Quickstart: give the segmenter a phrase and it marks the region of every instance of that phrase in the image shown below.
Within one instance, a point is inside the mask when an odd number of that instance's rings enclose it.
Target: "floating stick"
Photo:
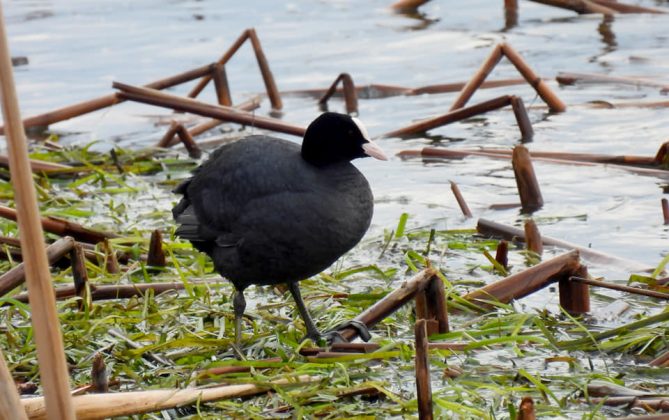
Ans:
[[[44,244],[44,239],[38,204],[29,161],[27,144],[16,91],[3,11],[0,4],[0,76],[0,96],[10,167],[10,171],[16,206],[19,215],[18,220],[20,239],[24,256],[25,275],[32,302],[30,316],[33,329],[40,375],[46,401],[45,414],[51,419],[74,420],[74,413],[69,392],[69,374],[65,358],[59,320],[54,297],[48,259]]]
[[[70,252],[70,257],[75,294],[81,298],[78,302],[78,308],[81,310],[92,305],[92,300],[90,296],[88,284],[88,276],[85,264],[85,257],[83,247],[78,243],[74,243],[72,250]]]
[[[471,212],[463,196],[462,195],[458,186],[454,181],[450,181],[451,189],[462,212],[465,217],[469,218],[473,217]]]
[[[92,367],[91,372],[91,388],[93,392],[98,393],[104,393],[108,392],[109,388],[109,383],[107,371],[104,359],[100,353],[96,353],[93,359]]]
[[[219,104],[226,106],[232,106],[232,102],[228,80],[224,65],[219,64],[212,70],[212,74]]]
[[[508,242],[505,240],[501,240],[498,244],[496,251],[495,260],[499,263],[506,269],[508,269]]]
[[[536,416],[534,406],[533,398],[525,396],[522,400],[519,406],[518,414],[515,420],[536,420]]]
[[[214,118],[262,128],[294,135],[302,137],[306,130],[304,127],[286,123],[277,119],[255,115],[250,113],[233,108],[210,104],[187,98],[183,98],[176,95],[168,94],[157,90],[138,87],[124,84],[114,81],[113,86],[123,92],[118,94],[125,98],[135,101],[210,117]]]
[[[339,83],[342,83],[346,107],[347,114],[358,114],[358,104],[356,91],[354,83],[351,77],[348,73],[341,73],[335,80],[331,86],[319,100],[318,103],[322,105],[327,104],[328,99],[334,94]]]
[[[149,248],[147,258],[147,265],[151,266],[155,266],[164,267],[166,264],[166,259],[162,243],[162,235],[160,231],[156,229],[152,232],[150,240]]]
[[[529,141],[533,138],[534,132],[526,109],[523,102],[522,98],[515,96],[511,96],[511,105],[519,128],[521,133],[521,137],[524,142]]]
[[[579,83],[605,83],[622,84],[636,86],[645,86],[663,88],[669,88],[667,84],[639,78],[620,76],[614,76],[605,74],[587,73],[561,72],[555,77],[558,83],[566,85],[571,85]]]
[[[574,11],[580,14],[599,13],[610,15],[614,14],[617,12],[610,8],[596,4],[595,2],[586,0],[529,0],[538,3],[570,10]]]
[[[662,198],[661,201],[662,210],[664,222],[665,225],[669,224],[669,202],[666,198]]]
[[[465,119],[483,113],[510,105],[510,96],[505,95],[467,107],[458,109],[439,116],[417,122],[400,129],[386,133],[381,137],[402,137],[424,132],[431,129]]]
[[[503,56],[502,46],[498,43],[494,48],[478,70],[462,89],[460,93],[454,102],[450,109],[452,111],[464,107],[474,93],[481,85],[486,78],[492,71],[499,62]]]
[[[524,297],[566,276],[573,275],[580,264],[578,251],[573,250],[520,272],[493,283],[487,285],[463,296],[463,298],[474,303],[482,309],[491,308],[492,304],[488,301],[497,301],[503,303],[508,303],[512,300]]]
[[[599,287],[640,295],[661,299],[669,300],[669,294],[661,292],[617,284],[608,282],[589,279],[582,275],[569,277],[569,281],[583,284],[595,287]]]
[[[537,210],[543,206],[543,200],[539,186],[530,157],[529,151],[523,145],[519,145],[513,148],[512,163],[516,182],[523,210],[527,212],[532,212]]]

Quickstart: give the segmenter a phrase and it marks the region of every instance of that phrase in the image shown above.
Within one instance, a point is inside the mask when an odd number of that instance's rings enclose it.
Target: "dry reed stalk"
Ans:
[[[216,66],[212,71],[212,77],[214,82],[215,88],[217,95],[218,103],[225,106],[232,106],[232,102],[230,90],[227,75],[225,70],[225,66],[221,64]]]
[[[515,96],[511,96],[511,105],[519,128],[521,133],[521,139],[526,142],[531,140],[533,138],[534,132],[522,98]]]
[[[572,276],[561,278],[559,281],[559,296],[560,304],[569,314],[576,315],[584,314],[590,312],[590,289],[586,283],[571,281],[571,277],[587,278],[588,274],[587,267],[582,265],[574,272]]]
[[[333,352],[341,352],[364,353],[370,353],[375,351],[379,349],[380,345],[376,343],[366,343],[333,343],[329,349]]]
[[[438,276],[434,276],[430,282],[421,293],[415,297],[424,296],[426,309],[424,318],[427,322],[429,334],[446,333],[450,331],[448,316],[448,311],[446,303],[446,298],[443,281]]]
[[[530,67],[521,56],[520,54],[507,43],[502,43],[501,46],[502,52],[525,79],[535,90],[553,112],[563,112],[566,110],[566,106],[548,86],[546,82],[539,77]]]
[[[524,224],[525,238],[526,248],[531,251],[539,255],[543,254],[543,245],[540,232],[535,222],[531,219],[527,219]]]
[[[489,301],[508,303],[512,300],[524,297],[566,276],[573,275],[580,264],[579,251],[573,250],[513,275],[480,288],[463,296],[463,298],[472,302],[483,309],[494,307]]]
[[[357,95],[354,83],[351,76],[347,73],[341,73],[322,97],[317,101],[321,105],[326,105],[330,97],[336,92],[337,86],[341,83],[343,87],[343,92],[345,100],[346,110],[348,114],[358,114],[358,104]]]
[[[528,212],[532,212],[537,210],[543,206],[543,200],[539,186],[530,157],[529,151],[523,145],[519,145],[513,148],[512,161],[513,169],[523,211]]]
[[[45,414],[51,419],[74,419],[74,413],[69,392],[69,379],[58,315],[56,308],[48,259],[44,243],[44,238],[37,199],[31,171],[26,138],[21,118],[19,104],[14,82],[13,72],[3,12],[0,5],[0,85],[0,96],[10,167],[10,172],[16,207],[20,216],[18,220],[20,239],[24,257],[25,276],[32,302],[31,309],[31,319],[37,351],[37,356],[41,380],[46,400]]]
[[[38,127],[47,126],[54,123],[72,118],[88,113],[108,107],[123,101],[116,93],[110,94],[57,109],[49,112],[26,118],[23,122],[25,128],[40,126]],[[160,90],[190,81],[203,76],[209,74],[214,64],[210,64],[144,85],[145,87]],[[0,135],[4,132],[5,126],[0,126]]]
[[[669,300],[669,294],[651,290],[643,289],[636,287],[621,285],[597,280],[589,279],[582,275],[569,277],[569,281],[583,284],[595,287],[599,287],[645,296],[661,299]]]
[[[653,163],[657,165],[663,165],[669,162],[669,142],[665,142],[659,147],[654,158],[653,159]]]
[[[536,420],[536,416],[535,412],[533,399],[530,397],[523,397],[521,402],[519,406],[518,413],[516,420]]]
[[[117,256],[110,242],[105,238],[99,245],[101,250],[104,255],[104,259],[103,263],[106,271],[111,274],[119,273],[121,271]]]
[[[460,93],[449,110],[453,111],[464,107],[475,92],[481,85],[494,68],[499,62],[503,56],[502,46],[498,43],[494,48],[478,70],[462,89]]]
[[[150,291],[156,295],[169,291],[178,291],[184,289],[184,284],[177,282],[166,282],[164,283],[134,284],[118,285],[99,285],[89,284],[90,292],[90,299],[93,301],[115,299],[126,299],[134,297],[141,297]],[[58,300],[68,299],[78,295],[76,286],[63,286],[55,289],[55,295]],[[28,302],[28,294],[22,293],[11,297],[20,302]]]
[[[57,171],[72,169],[72,167],[68,165],[61,164],[38,160],[30,159],[30,167],[33,172],[38,173],[43,172],[47,173]],[[0,166],[7,168],[9,168],[9,160],[8,156],[4,155],[0,155]]]
[[[585,0],[529,0],[534,2],[556,7],[571,10],[579,14],[600,13],[608,15],[616,14],[616,11],[607,7],[599,5],[591,1]]]
[[[228,374],[239,373],[245,373],[251,371],[251,366],[221,366],[200,371],[196,375],[198,380],[207,379],[213,379],[219,376]],[[276,358],[271,358],[260,360],[257,362],[272,363],[279,363],[283,360],[279,357],[274,357]],[[259,369],[257,366],[255,369]]]
[[[473,216],[458,186],[454,181],[450,181],[451,189],[461,210],[463,214],[466,218],[472,218]]]
[[[180,124],[176,121],[172,120],[170,124],[169,128],[155,146],[155,147],[162,148],[169,147],[172,140],[176,136],[177,129]]]
[[[589,398],[587,402],[594,405],[613,406],[627,406],[628,409],[637,408],[641,408],[647,411],[669,411],[669,398],[641,398],[637,396],[610,396],[612,397],[596,398]],[[626,417],[623,419],[632,420],[667,420],[667,414],[657,414],[659,415]]]
[[[201,150],[189,132],[182,124],[178,124],[176,128],[176,135],[181,141],[188,153],[191,158],[196,159],[200,158],[202,154]]]
[[[370,329],[379,322],[384,319],[410,301],[418,292],[423,290],[430,285],[431,278],[436,275],[436,271],[431,268],[426,268],[404,283],[396,289],[357,316],[354,320],[362,323]],[[350,341],[359,336],[359,331],[355,328],[350,326],[346,326],[339,330],[340,337],[346,341]]]
[[[277,119],[259,116],[233,108],[204,103],[190,98],[185,98],[155,90],[123,84],[118,82],[114,82],[113,87],[122,91],[118,94],[130,100],[168,108],[237,123],[290,134],[302,137],[306,130],[304,127],[286,123]]]
[[[0,348],[0,420],[20,420],[27,419],[26,413],[21,404],[21,400],[15,383],[6,363],[2,350]]]
[[[666,351],[654,359],[650,362],[649,363],[650,366],[662,367],[666,367],[669,363],[669,351]]]
[[[48,232],[63,236],[71,236],[79,241],[91,243],[96,243],[108,238],[119,237],[115,233],[103,232],[90,229],[79,224],[55,217],[50,216],[38,219],[38,223],[41,222],[40,226]],[[17,215],[21,213],[14,209],[0,205],[0,216],[7,219],[17,221]]]
[[[505,24],[504,29],[507,30],[517,26],[518,22],[518,5],[517,0],[505,0],[504,3],[505,20]]]
[[[0,278],[0,296],[4,296],[9,292],[23,283],[26,279],[27,271],[26,262],[22,262],[5,273]],[[47,264],[52,264],[57,261],[72,250],[75,242],[72,237],[64,237],[55,242],[47,247],[45,253],[47,261]],[[52,292],[51,284],[49,284],[49,288]],[[27,259],[30,255],[29,253],[26,257]]]
[[[210,119],[189,128],[188,131],[192,137],[197,136],[218,126],[225,123],[225,121],[216,119]],[[236,109],[244,111],[251,111],[257,109],[260,105],[260,96],[256,96],[234,107]],[[173,131],[170,138],[166,134],[156,146],[157,147],[170,147],[179,143],[180,139]]]
[[[430,350],[439,350],[460,351],[464,351],[468,345],[467,343],[438,343],[432,342],[427,345]]]
[[[267,60],[262,49],[258,36],[253,28],[249,28],[243,32],[221,58],[217,61],[215,65],[225,65],[246,41],[250,40],[255,54],[266,89],[267,94],[273,109],[278,110],[282,109],[282,101]],[[196,97],[206,86],[212,78],[211,74],[206,74],[191,91],[188,96],[192,98]]]
[[[664,222],[665,225],[669,224],[669,202],[666,198],[662,198],[661,200],[661,204]]]
[[[572,250],[578,250],[583,257],[595,263],[606,265],[616,265],[630,271],[644,271],[651,272],[656,268],[637,262],[606,254],[586,247],[582,247],[575,244],[550,237],[542,236],[542,241],[544,245],[554,246],[565,249]],[[500,237],[507,240],[525,240],[524,231],[521,229],[505,225],[485,219],[479,219],[477,225],[477,230],[480,234]]]
[[[434,128],[449,124],[458,121],[480,114],[510,105],[510,96],[505,95],[467,107],[457,109],[433,118],[425,119],[402,128],[384,134],[380,137],[400,137],[418,134]]]
[[[628,165],[651,166],[657,165],[658,157],[641,156],[633,155],[612,155],[562,152],[540,151],[531,151],[530,155],[532,159],[544,161],[576,164],[581,162],[588,163],[607,164]],[[487,148],[473,149],[445,149],[425,147],[419,151],[402,151],[399,155],[433,157],[454,158],[458,159],[470,156],[481,156],[502,159],[509,159],[512,155],[512,150]]]
[[[662,14],[668,13],[664,10],[659,9],[627,4],[619,2],[616,0],[589,0],[593,3],[597,4],[624,14],[627,13],[639,13]]]
[[[636,86],[645,86],[663,88],[669,88],[667,84],[639,78],[622,76],[614,76],[603,74],[585,73],[561,72],[555,77],[558,83],[566,85],[571,85],[579,83],[608,83],[629,85]]]
[[[75,295],[81,298],[78,302],[78,309],[83,311],[86,307],[90,308],[92,305],[92,300],[89,292],[90,292],[88,285],[88,275],[85,263],[86,259],[85,258],[84,251],[80,244],[75,243],[70,253],[70,257],[74,290]]]
[[[239,398],[264,393],[277,386],[300,385],[313,382],[314,378],[307,376],[302,376],[289,380],[279,380],[271,382],[266,385],[247,384],[229,385],[196,389],[167,389],[99,394],[79,395],[72,398],[78,420],[97,419],[120,416],[127,416],[164,410],[200,402],[207,402],[230,398]],[[43,397],[22,399],[23,406],[30,419],[47,419]]]
[[[422,318],[415,323],[415,363],[416,383],[419,419],[424,420],[429,420],[433,418],[432,397],[431,385],[429,367],[429,358],[427,322]]]
[[[508,269],[508,242],[505,240],[501,240],[498,244],[496,251],[495,260],[499,263],[506,269]]]
[[[162,235],[160,231],[156,229],[152,232],[150,240],[149,248],[147,258],[147,265],[151,266],[155,266],[164,267],[166,264],[166,257],[163,248],[162,241],[163,243]]]
[[[96,353],[93,359],[92,367],[91,372],[91,388],[92,392],[97,393],[105,393],[109,391],[109,383],[107,371],[104,359],[100,353]]]

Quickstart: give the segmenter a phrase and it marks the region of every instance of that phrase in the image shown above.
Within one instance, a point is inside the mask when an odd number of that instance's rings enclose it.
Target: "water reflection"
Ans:
[[[598,32],[600,33],[602,42],[605,44],[604,52],[607,53],[615,51],[617,48],[618,44],[616,40],[616,36],[612,29],[612,24],[615,20],[614,15],[602,15],[602,22],[598,26]]]
[[[441,20],[437,18],[430,18],[424,13],[417,10],[395,10],[394,13],[417,21],[415,24],[403,27],[404,30],[415,31],[424,30]]]

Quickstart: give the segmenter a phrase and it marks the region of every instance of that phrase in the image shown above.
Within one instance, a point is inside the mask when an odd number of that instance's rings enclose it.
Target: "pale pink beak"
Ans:
[[[384,152],[376,143],[370,141],[363,144],[362,147],[365,153],[371,157],[381,160],[388,160],[387,156]]]

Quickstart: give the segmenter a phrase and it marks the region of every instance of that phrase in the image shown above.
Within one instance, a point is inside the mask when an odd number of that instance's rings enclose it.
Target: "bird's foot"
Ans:
[[[350,320],[329,331],[321,333],[317,331],[315,334],[307,334],[306,338],[310,338],[316,343],[321,340],[325,340],[328,346],[339,343],[347,343],[348,341],[341,335],[341,331],[347,328],[352,328],[357,330],[359,337],[366,342],[371,339],[371,334],[364,323],[356,320]]]

